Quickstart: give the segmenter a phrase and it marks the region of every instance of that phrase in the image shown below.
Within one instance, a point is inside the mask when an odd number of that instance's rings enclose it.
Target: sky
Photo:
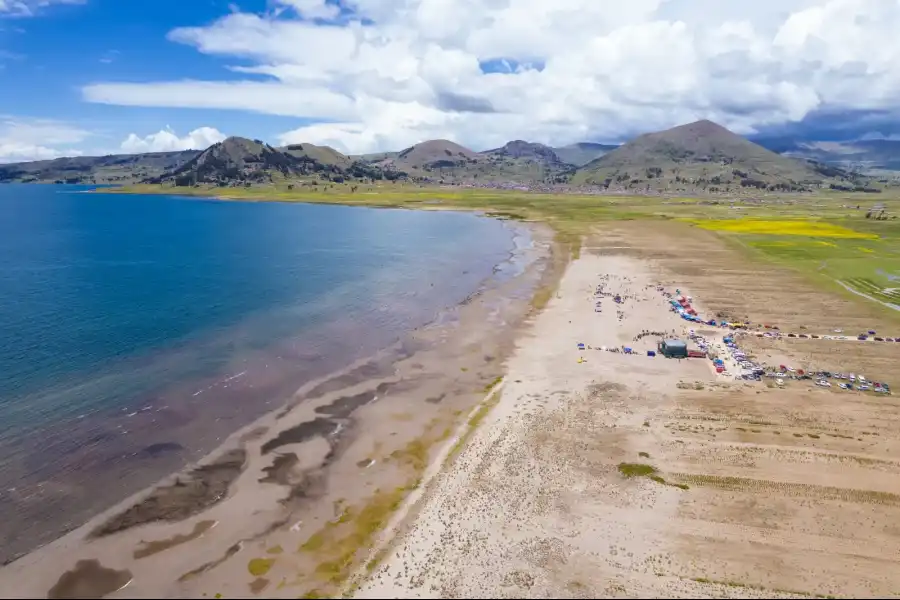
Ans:
[[[155,0],[148,2],[113,0],[0,0],[0,163],[70,156],[203,148],[232,134],[260,139],[275,145],[304,142],[329,145],[348,154],[400,149],[428,139],[447,138],[477,150],[501,146],[513,138],[559,146],[580,141],[615,142],[706,117],[750,137],[843,140],[900,136],[900,0],[233,0]]]

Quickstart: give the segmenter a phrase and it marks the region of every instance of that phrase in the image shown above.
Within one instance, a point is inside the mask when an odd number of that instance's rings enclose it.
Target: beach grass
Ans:
[[[299,546],[298,551],[313,556],[316,562],[311,574],[318,593],[331,593],[341,588],[349,579],[359,564],[359,560],[375,543],[377,535],[387,524],[409,493],[421,485],[421,479],[427,466],[432,448],[448,437],[448,427],[441,428],[441,419],[432,419],[424,434],[391,453],[387,460],[397,465],[406,479],[404,484],[390,489],[377,489],[360,504],[344,506],[340,514],[313,533]],[[375,569],[385,553],[379,552],[364,565],[367,572]]]
[[[655,467],[647,464],[637,463],[620,463],[617,468],[620,473],[626,478],[647,477],[654,475],[657,471]]]
[[[494,389],[497,384],[492,387],[492,395],[486,400],[472,413],[467,422],[465,431],[456,441],[447,456],[446,462],[452,462],[460,453],[470,440],[478,427],[486,418],[494,406],[499,403],[501,396],[501,392]]]

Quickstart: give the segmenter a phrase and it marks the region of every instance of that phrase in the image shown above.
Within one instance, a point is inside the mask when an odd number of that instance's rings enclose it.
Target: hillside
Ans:
[[[572,179],[575,184],[601,185],[607,188],[640,191],[690,192],[700,190],[712,192],[731,192],[745,188],[775,191],[804,191],[831,184],[854,186],[853,177],[842,170],[776,154],[712,122],[704,120],[655,133],[644,134],[578,169]]]
[[[231,137],[223,141],[215,144],[184,164],[158,177],[149,179],[148,183],[162,183],[169,182],[179,185],[212,184],[225,186],[230,185],[266,182],[278,179],[292,178],[310,175],[316,173],[339,173],[343,170],[335,165],[322,163],[301,149],[284,152],[260,141],[237,137]]]
[[[888,170],[900,167],[900,142],[880,140],[846,143],[772,140],[781,155],[708,121],[701,121],[660,132],[642,135],[621,146],[582,142],[557,148],[516,139],[498,148],[478,153],[449,140],[429,140],[399,151],[353,156],[345,155],[330,147],[304,143],[276,148],[259,140],[231,137],[204,150],[95,157],[80,157],[0,165],[0,182],[128,184],[141,182],[192,185],[244,186],[285,180],[303,185],[407,179],[423,184],[472,184],[496,187],[600,187],[614,192],[725,193],[767,191],[806,191],[822,187],[844,190],[874,191],[872,185],[892,185],[896,176]],[[861,176],[860,171],[870,172],[874,177]]]
[[[576,143],[565,146],[552,148],[554,152],[562,162],[579,167],[584,165],[620,147],[616,145],[603,144],[588,142],[581,143]]]
[[[49,183],[128,184],[159,176],[168,171],[174,170],[197,156],[201,152],[196,150],[124,155],[109,155],[98,157],[69,157],[50,160],[20,163],[0,164],[0,182]]]
[[[505,144],[503,147],[480,153],[485,156],[493,156],[516,159],[525,159],[548,164],[549,165],[561,165],[563,162],[551,147],[541,144],[528,142],[521,140],[515,140]]]
[[[849,170],[870,171],[900,171],[900,141],[892,140],[860,140],[848,142],[799,142],[785,144],[781,151],[782,155],[817,161],[823,163],[839,166]]]
[[[325,165],[334,165],[344,169],[349,167],[353,161],[351,158],[328,146],[319,146],[312,144],[305,143],[303,144],[294,144],[278,148],[279,152],[280,151],[298,158],[310,158]]]
[[[479,153],[447,140],[431,140],[414,145],[400,152],[375,154],[362,156],[360,162],[380,168],[406,173],[414,180],[425,183],[501,183],[520,184],[540,182],[549,182],[571,167],[562,163],[549,147],[522,141],[512,141],[501,148]]]
[[[448,140],[432,140],[417,144],[403,150],[395,155],[391,153],[385,154],[383,158],[377,156],[373,157],[373,163],[384,167],[407,171],[429,171],[438,169],[462,167],[475,161],[479,155],[473,151]]]

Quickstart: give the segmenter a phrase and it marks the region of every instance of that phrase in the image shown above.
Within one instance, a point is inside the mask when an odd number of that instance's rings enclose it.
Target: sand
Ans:
[[[659,333],[684,337],[688,324],[670,311],[656,284],[688,293],[701,314],[779,324],[784,331],[882,330],[877,312],[811,288],[796,274],[747,262],[713,235],[674,224],[611,225],[569,264],[548,307],[534,316],[521,299],[553,274],[553,262],[542,258],[531,272],[460,307],[458,324],[420,332],[392,354],[359,363],[341,374],[302,389],[294,404],[238,433],[205,463],[118,507],[64,538],[0,570],[3,595],[68,597],[80,593],[110,597],[407,597],[876,597],[897,595],[900,584],[900,403],[891,397],[818,388],[808,381],[787,381],[782,390],[768,382],[742,382],[715,373],[709,360],[649,357]],[[831,340],[744,338],[739,342],[752,357],[803,368],[861,372],[890,381],[896,346]],[[169,520],[146,523],[147,500],[170,508],[156,514]],[[203,473],[219,473],[214,486],[227,482],[227,491],[195,484]],[[605,294],[596,313],[596,288],[626,295],[621,306]],[[171,507],[171,498],[189,498],[187,514]],[[698,327],[700,333],[717,342],[724,332]],[[233,466],[238,450],[245,454],[237,476]],[[634,355],[600,349],[634,347]]]
[[[295,597],[337,590],[342,573],[350,574],[357,553],[361,559],[396,502],[418,486],[428,461],[503,373],[503,361],[531,309],[530,300],[537,286],[554,275],[549,234],[539,225],[532,230],[535,247],[523,250],[528,267],[523,274],[495,283],[443,316],[439,322],[411,333],[393,348],[300,389],[286,406],[235,433],[219,449],[199,463],[130,498],[54,542],[0,568],[0,595],[8,597],[211,597]],[[325,546],[311,550],[315,539],[328,540]],[[330,552],[341,552],[340,562]]]
[[[645,356],[655,342],[652,336],[633,342],[639,331],[683,330],[686,323],[668,310],[654,283],[678,286],[694,296],[697,309],[723,311],[716,298],[709,305],[670,259],[647,259],[634,243],[631,230],[588,250],[568,267],[557,294],[510,356],[500,398],[460,455],[433,478],[375,567],[351,582],[347,589],[357,598],[508,597],[782,597],[895,595],[900,587],[900,530],[894,524],[900,516],[900,463],[897,458],[900,409],[895,402],[864,395],[848,396],[793,381],[783,390],[715,375],[707,360],[671,360]],[[638,296],[625,302],[621,318],[612,302],[604,299],[602,313],[594,312],[592,292],[604,279],[608,289]],[[632,345],[639,355],[576,349],[579,341],[594,347]],[[829,352],[839,341],[795,340]],[[769,314],[788,322],[795,303]],[[734,310],[754,309],[722,291]],[[888,352],[875,344],[859,344],[855,351]],[[801,287],[796,290],[814,304],[820,299]],[[834,326],[825,319],[811,325]]]

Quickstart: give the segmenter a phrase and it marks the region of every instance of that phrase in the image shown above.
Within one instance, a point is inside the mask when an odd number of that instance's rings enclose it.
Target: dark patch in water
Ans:
[[[271,465],[262,469],[267,474],[258,481],[262,483],[272,483],[282,485],[290,485],[290,475],[292,468],[300,461],[295,453],[288,453],[276,456]]]
[[[195,524],[191,532],[187,534],[177,534],[169,538],[162,540],[157,540],[148,542],[142,541],[141,546],[134,551],[133,555],[135,559],[139,559],[159,553],[179,545],[193,540],[198,538],[216,524],[216,520],[204,520]]]
[[[47,597],[52,599],[101,598],[126,586],[132,579],[132,573],[127,570],[117,570],[104,567],[95,559],[89,560],[79,560],[73,569],[62,574],[56,583],[48,592]]]
[[[443,393],[438,396],[426,398],[426,402],[433,404],[437,404],[441,402],[446,396],[446,393]]]
[[[374,460],[368,458],[357,462],[357,466],[361,468],[366,468],[370,466],[370,465],[374,463]]]
[[[363,364],[356,368],[329,379],[321,383],[309,391],[305,396],[308,399],[314,399],[339,390],[354,386],[377,377],[384,374],[383,366],[373,361]]]
[[[265,578],[258,578],[249,584],[251,592],[255,594],[259,594],[261,592],[269,585],[270,581]]]
[[[91,533],[91,537],[100,537],[123,531],[132,527],[158,521],[178,522],[201,512],[215,504],[225,497],[231,484],[241,472],[246,458],[245,449],[235,449],[227,452],[211,463],[197,467],[184,476],[179,476],[173,484],[157,488],[148,497],[112,518]]]
[[[183,582],[218,566],[236,554],[241,550],[243,544],[243,540],[234,544],[228,548],[222,557],[213,561],[205,563],[199,567],[185,573],[179,577],[178,581]]]
[[[319,470],[314,472],[304,474],[303,479],[298,483],[292,486],[289,495],[282,501],[283,505],[296,507],[305,500],[313,500],[321,497],[327,489],[326,482],[326,477],[322,471],[325,465]]]
[[[330,393],[358,385],[393,373],[395,364],[410,357],[421,348],[422,344],[413,340],[403,340],[403,341],[369,361],[354,368],[339,374],[322,382],[305,394],[305,399],[314,399]]]
[[[367,391],[350,396],[343,396],[324,406],[315,408],[316,413],[323,414],[338,418],[346,418],[358,408],[372,401],[379,395],[388,389],[388,384],[382,383],[377,387],[375,391]]]
[[[161,455],[174,452],[178,452],[184,449],[180,444],[173,442],[162,442],[160,443],[155,443],[145,447],[137,453],[137,456],[142,457],[156,458]]]
[[[244,434],[240,439],[242,443],[256,440],[260,438],[268,432],[269,428],[265,426],[260,426]]]
[[[337,424],[330,420],[318,416],[314,420],[305,422],[281,432],[274,438],[264,443],[261,448],[262,454],[266,454],[280,447],[285,445],[303,442],[318,436],[327,436],[333,433],[337,428]]]
[[[110,431],[104,431],[96,434],[90,437],[85,441],[85,445],[94,445],[103,443],[115,440],[120,434],[116,432]]]

